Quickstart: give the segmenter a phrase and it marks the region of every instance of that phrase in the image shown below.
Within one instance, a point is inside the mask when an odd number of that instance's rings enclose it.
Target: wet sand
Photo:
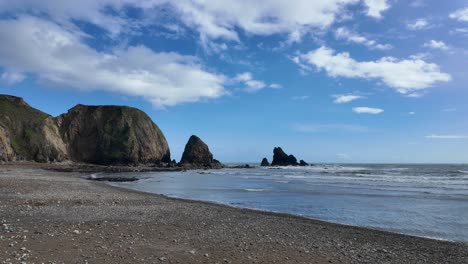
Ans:
[[[44,166],[31,164],[0,164],[0,263],[468,263],[468,244],[440,241],[336,224],[289,215],[234,208],[221,205],[170,198],[158,195],[142,193],[110,186],[101,182],[88,181],[86,173],[43,170]]]

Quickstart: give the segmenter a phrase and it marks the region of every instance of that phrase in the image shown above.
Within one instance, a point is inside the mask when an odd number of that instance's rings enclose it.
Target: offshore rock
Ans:
[[[297,160],[293,155],[288,155],[280,148],[282,147],[275,147],[273,151],[273,160],[271,164],[273,166],[294,166],[298,165]]]
[[[180,163],[184,168],[191,168],[189,169],[198,168],[220,168],[224,166],[217,160],[213,159],[213,155],[210,151],[208,145],[201,140],[198,136],[192,135],[189,139],[185,147]]]
[[[263,158],[261,162],[261,166],[270,166],[270,164],[267,158]]]

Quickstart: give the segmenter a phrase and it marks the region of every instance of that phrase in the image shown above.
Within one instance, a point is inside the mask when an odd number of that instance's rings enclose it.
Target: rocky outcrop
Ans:
[[[0,161],[10,161],[14,160],[15,156],[14,150],[12,148],[10,139],[8,131],[2,127],[0,127]]]
[[[261,166],[270,166],[270,164],[267,158],[263,158],[261,162]]]
[[[300,166],[309,166],[309,164],[303,160],[300,160],[299,165]]]
[[[58,161],[63,161],[69,158],[65,144],[60,135],[56,120],[51,116],[29,106],[22,98],[6,95],[0,95],[0,160],[8,161],[21,160],[29,160],[41,162]]]
[[[217,160],[213,159],[213,155],[210,151],[208,145],[202,141],[198,136],[192,135],[189,139],[185,147],[180,163],[184,168],[219,168],[223,165]]]
[[[77,105],[66,113],[56,118],[31,107],[22,98],[0,94],[0,161],[28,160],[42,162],[63,161],[67,160],[104,165],[155,164],[170,163],[170,152],[166,139],[161,131],[144,112],[134,108],[121,106],[93,106]]]
[[[298,165],[297,160],[293,155],[288,155],[279,147],[275,147],[273,151],[273,160],[271,164],[273,166],[294,166]]]
[[[66,113],[58,117],[58,121],[63,139],[67,144],[71,159],[75,161],[97,164],[127,164],[170,163],[170,151],[166,140],[163,134],[156,124],[143,112],[134,108],[122,106],[95,106],[77,105]]]

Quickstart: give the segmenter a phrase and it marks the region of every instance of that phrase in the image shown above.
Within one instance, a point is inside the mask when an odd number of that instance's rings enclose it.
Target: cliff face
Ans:
[[[68,155],[66,146],[59,133],[56,121],[53,117],[29,106],[23,99],[15,96],[0,95],[0,160],[6,161],[23,160],[32,160],[40,162],[55,161],[62,161],[68,159]]]
[[[31,107],[19,97],[0,95],[0,160],[6,161],[21,160],[29,160],[41,162],[70,160],[82,162],[106,165],[117,164],[129,164],[170,162],[170,152],[166,139],[161,131],[144,112],[134,108],[119,106],[90,106],[78,105],[71,109],[67,113],[55,118]]]
[[[62,136],[67,145],[72,160],[98,164],[128,164],[149,163],[170,162],[170,153],[168,144],[162,132],[145,113],[137,109],[123,106],[93,106],[77,105],[66,113],[57,118]]]

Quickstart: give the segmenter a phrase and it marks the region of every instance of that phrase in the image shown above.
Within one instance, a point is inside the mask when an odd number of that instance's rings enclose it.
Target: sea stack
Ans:
[[[135,108],[123,106],[97,106],[77,105],[64,114],[57,118],[61,129],[63,139],[68,145],[68,149],[72,160],[89,163],[106,165],[111,164],[149,164],[170,163],[170,151],[166,139],[161,131],[155,123],[143,112]]]
[[[300,160],[299,165],[300,166],[309,166],[309,164],[303,160]]]
[[[270,164],[267,158],[263,158],[261,162],[261,166],[270,166]]]
[[[280,148],[282,147],[275,147],[273,151],[273,160],[271,164],[273,166],[295,166],[300,165],[297,163],[297,159],[292,155],[288,155]]]
[[[180,162],[181,166],[192,169],[193,168],[221,168],[222,164],[214,158],[213,160],[213,155],[210,151],[208,145],[201,140],[198,136],[192,135],[189,139],[186,145]]]

